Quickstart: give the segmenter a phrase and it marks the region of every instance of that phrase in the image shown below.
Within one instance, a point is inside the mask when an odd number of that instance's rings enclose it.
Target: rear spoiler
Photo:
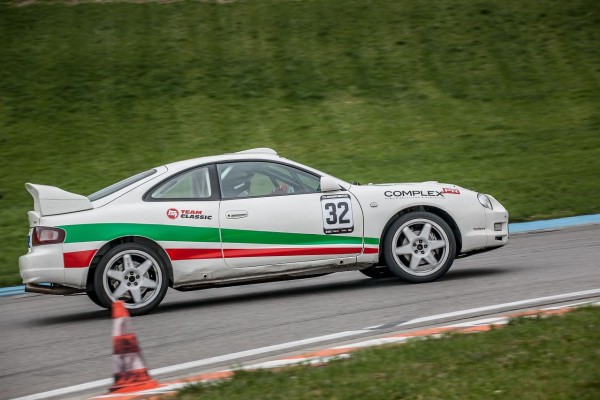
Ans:
[[[40,213],[40,216],[56,215],[93,209],[91,202],[87,197],[65,191],[56,187],[36,184],[26,183],[25,187],[34,199],[34,210]]]

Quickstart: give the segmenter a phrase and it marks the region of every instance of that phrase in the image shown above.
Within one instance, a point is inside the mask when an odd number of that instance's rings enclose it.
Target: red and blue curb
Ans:
[[[393,344],[403,344],[410,340],[425,339],[437,339],[451,333],[478,333],[500,328],[508,324],[511,319],[518,318],[544,318],[555,315],[562,315],[582,306],[600,306],[600,302],[594,301],[586,301],[569,304],[516,312],[494,317],[490,317],[442,326],[425,328],[395,333],[388,336],[374,338],[328,348],[316,350],[273,360],[242,366],[238,368],[228,368],[217,371],[198,374],[182,379],[163,381],[156,389],[135,391],[124,394],[107,394],[92,397],[88,400],[112,399],[119,400],[156,400],[173,395],[187,386],[197,384],[212,384],[222,382],[232,378],[237,371],[252,371],[264,369],[279,369],[298,365],[313,366],[321,366],[332,360],[337,360],[351,357],[354,352],[369,347]]]

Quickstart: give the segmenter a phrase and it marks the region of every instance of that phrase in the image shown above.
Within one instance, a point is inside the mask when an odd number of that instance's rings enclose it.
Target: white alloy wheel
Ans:
[[[445,274],[453,263],[456,245],[454,236],[450,227],[445,221],[436,215],[428,212],[413,212],[403,216],[392,224],[385,239],[385,257],[388,267],[396,275],[408,281],[417,283],[431,281]]]
[[[160,257],[151,249],[142,245],[133,243],[118,245],[105,254],[101,260],[96,272],[94,284],[99,300],[109,307],[114,301],[122,300],[133,315],[144,314],[152,310],[162,301],[168,286],[168,280],[165,268]]]

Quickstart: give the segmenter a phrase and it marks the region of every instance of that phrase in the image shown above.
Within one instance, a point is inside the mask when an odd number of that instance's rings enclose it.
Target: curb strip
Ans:
[[[509,314],[499,317],[487,318],[439,327],[423,329],[388,336],[315,351],[280,359],[253,364],[234,369],[225,369],[220,371],[200,374],[183,379],[164,382],[157,389],[121,394],[109,394],[92,397],[88,400],[112,399],[123,400],[144,400],[157,399],[175,394],[179,390],[187,386],[200,383],[217,383],[232,378],[236,371],[250,371],[262,369],[275,369],[298,365],[319,366],[333,360],[345,359],[351,357],[351,353],[362,348],[390,344],[401,344],[413,339],[439,338],[448,332],[459,333],[473,333],[484,332],[505,326],[513,318],[543,318],[553,315],[561,315],[569,312],[580,306],[588,305],[600,307],[600,302],[596,301],[581,302]]]

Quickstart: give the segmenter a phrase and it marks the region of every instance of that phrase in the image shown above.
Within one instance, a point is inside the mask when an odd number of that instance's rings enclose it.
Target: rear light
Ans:
[[[48,227],[34,227],[32,232],[32,236],[31,240],[32,246],[42,245],[63,243],[66,235],[64,230],[58,228]]]

